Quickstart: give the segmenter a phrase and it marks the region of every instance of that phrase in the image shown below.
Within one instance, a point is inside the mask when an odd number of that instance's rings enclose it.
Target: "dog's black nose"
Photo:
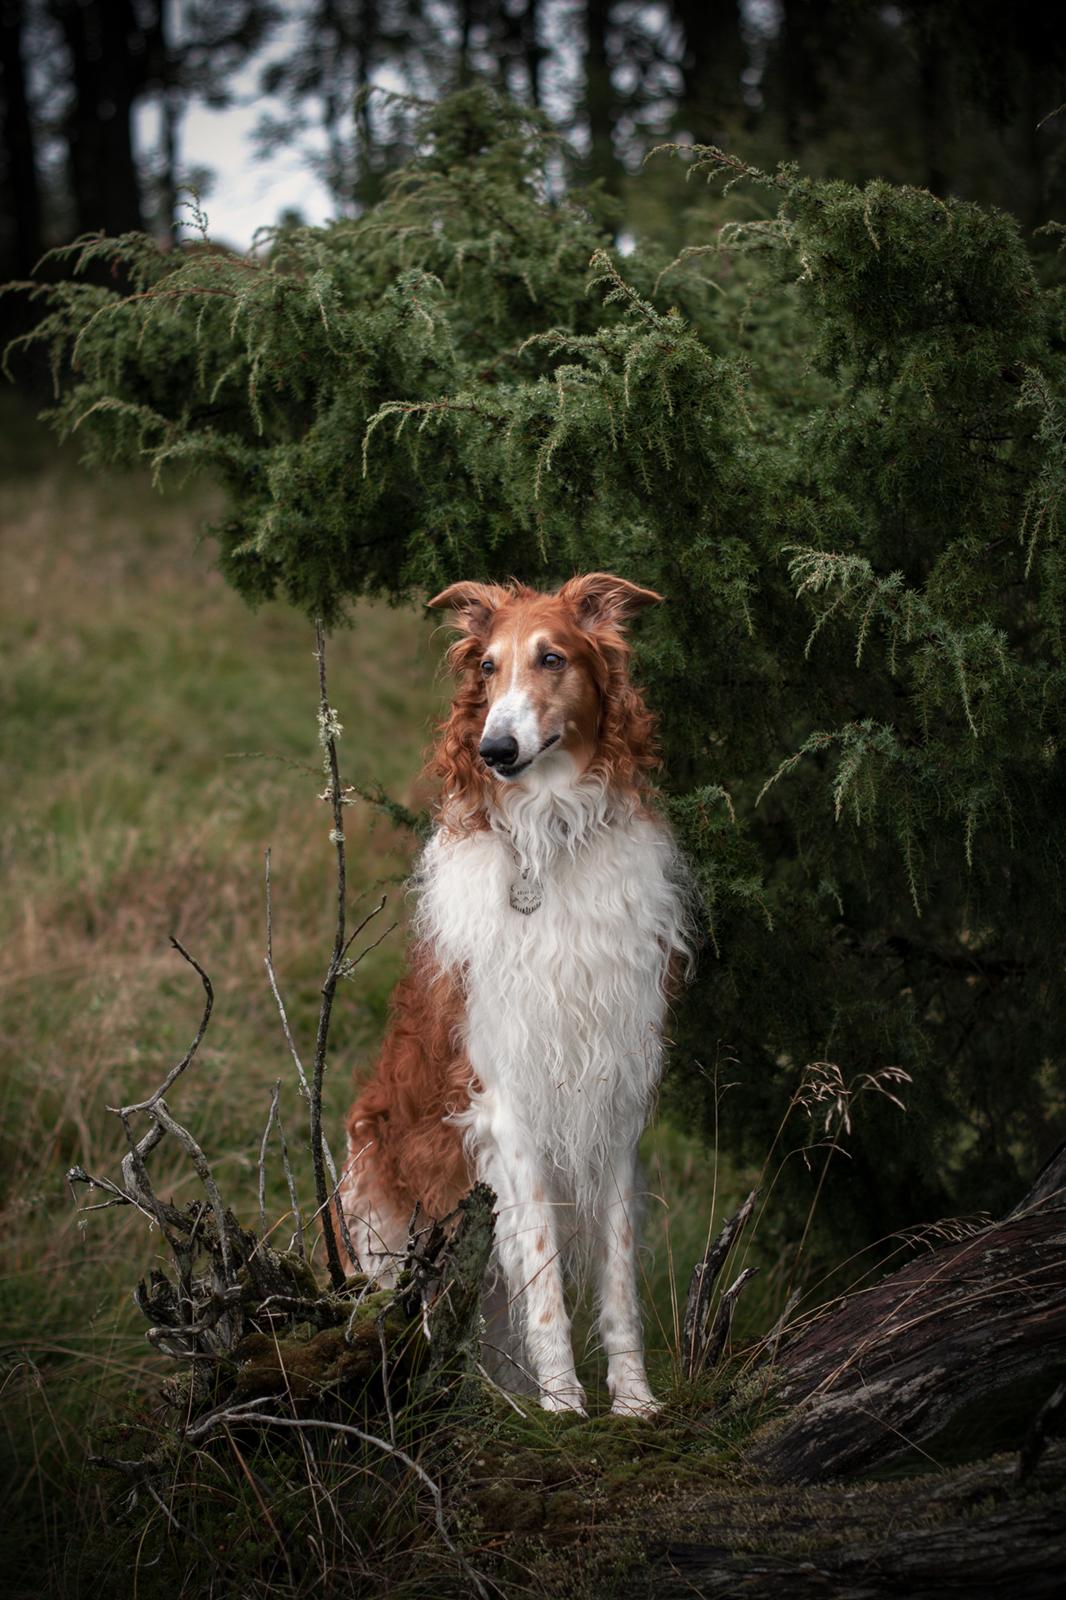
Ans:
[[[489,767],[504,767],[513,766],[517,761],[519,750],[518,742],[511,736],[485,737],[479,747],[480,756]]]

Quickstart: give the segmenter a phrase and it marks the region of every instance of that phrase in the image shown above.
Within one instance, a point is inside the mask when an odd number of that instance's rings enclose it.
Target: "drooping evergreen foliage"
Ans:
[[[224,574],[250,601],[277,594],[337,625],[355,596],[419,597],[463,576],[554,582],[581,568],[612,568],[670,598],[641,628],[638,669],[662,720],[665,789],[706,901],[708,941],[698,980],[681,1009],[668,1098],[730,1147],[763,1155],[807,1062],[832,1061],[852,1085],[890,1064],[912,1074],[906,1117],[884,1097],[869,1096],[846,1157],[831,1162],[821,1216],[847,1235],[875,1237],[934,1213],[1007,1204],[1061,1129],[1066,1079],[1062,961],[1064,926],[1064,429],[1061,291],[1044,286],[1016,222],[1006,215],[883,183],[809,182],[790,167],[765,175],[711,148],[687,153],[691,171],[740,189],[693,200],[688,248],[673,262],[650,239],[620,258],[598,198],[551,194],[552,141],[536,121],[476,89],[422,114],[419,154],[361,219],[275,235],[254,260],[193,244],[175,257],[136,237],[81,244],[79,262],[121,261],[132,296],[75,279],[46,290],[52,309],[34,336],[50,342],[61,395],[55,416],[102,464],[147,458],[157,470],[207,466],[229,490],[229,511],[215,532]],[[800,1190],[813,1182],[798,1159],[785,1165]]]

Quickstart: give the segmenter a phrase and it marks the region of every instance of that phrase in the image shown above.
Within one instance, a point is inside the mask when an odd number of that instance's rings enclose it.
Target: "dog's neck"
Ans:
[[[513,850],[518,867],[541,879],[560,857],[574,858],[591,840],[620,818],[632,812],[618,795],[612,794],[600,776],[590,771],[579,772],[571,756],[563,750],[544,756],[519,782],[497,781],[488,814],[489,825]]]

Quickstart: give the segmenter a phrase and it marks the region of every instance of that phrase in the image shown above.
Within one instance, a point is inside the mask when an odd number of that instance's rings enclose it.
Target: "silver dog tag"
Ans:
[[[530,868],[522,869],[520,878],[512,882],[510,887],[509,900],[512,908],[523,915],[529,916],[543,904],[543,895],[539,884],[536,879],[530,877]]]

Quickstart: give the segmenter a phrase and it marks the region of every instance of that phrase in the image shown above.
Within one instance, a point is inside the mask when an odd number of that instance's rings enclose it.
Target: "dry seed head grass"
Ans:
[[[822,1133],[828,1139],[841,1133],[851,1135],[853,1104],[857,1097],[866,1094],[879,1094],[903,1111],[907,1108],[896,1091],[898,1087],[911,1082],[911,1077],[902,1067],[892,1066],[858,1074],[846,1081],[839,1065],[826,1061],[815,1061],[807,1064],[800,1083],[793,1097],[792,1106],[802,1108],[812,1122],[821,1117]]]

